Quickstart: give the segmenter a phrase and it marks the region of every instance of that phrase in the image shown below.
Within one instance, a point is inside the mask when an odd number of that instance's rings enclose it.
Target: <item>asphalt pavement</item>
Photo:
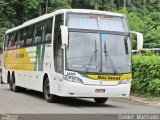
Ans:
[[[42,93],[30,90],[25,91],[23,92],[15,93],[9,90],[9,86],[6,84],[0,84],[0,114],[8,113],[17,114],[159,114],[160,112],[160,108],[152,106],[148,106],[142,103],[128,100],[130,99],[113,98],[109,98],[109,100],[104,104],[99,104],[95,103],[93,99],[86,99],[78,98],[80,99],[68,98],[63,98],[58,102],[60,103],[47,103],[44,99]]]

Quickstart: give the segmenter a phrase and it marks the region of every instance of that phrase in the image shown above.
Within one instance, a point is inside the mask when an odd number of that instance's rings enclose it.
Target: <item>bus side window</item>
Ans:
[[[42,40],[43,35],[44,27],[42,23],[39,23],[35,25],[34,34],[34,44],[40,44]]]
[[[16,48],[20,48],[19,42],[20,38],[20,30],[18,30],[15,38],[16,39],[15,42],[15,46]]]
[[[10,49],[14,49],[14,45],[15,41],[13,40],[15,40],[16,32],[12,32],[14,33],[11,33],[11,38]]]
[[[8,44],[8,48],[6,49],[10,50],[12,45],[13,33],[9,33]]]
[[[17,31],[15,32],[14,33],[14,38],[12,42],[12,48],[15,49],[17,48],[17,42],[19,38],[19,32]]]
[[[23,42],[24,40],[23,44],[23,48],[25,46],[27,41],[29,30],[29,28],[27,26],[25,29],[24,27],[23,36]]]
[[[60,26],[63,25],[63,20],[64,22],[63,18],[64,20],[64,15],[62,14],[58,14],[60,15],[56,15],[55,21],[54,32],[55,36],[53,37],[57,37],[58,35],[59,33],[60,35]]]
[[[26,42],[26,46],[30,46],[32,44],[33,36],[33,27],[29,27],[28,30],[26,37],[26,41],[24,42]]]
[[[9,49],[8,48],[8,44],[9,36],[7,33],[5,36],[4,49],[5,50]]]
[[[23,39],[24,35],[24,31],[25,33],[24,29],[21,29],[20,32],[20,39],[18,43],[18,45],[22,48],[24,45],[24,37]]]
[[[45,29],[44,42],[51,42],[52,34],[52,28],[53,18],[49,18],[51,19],[46,20],[45,25]]]
[[[63,74],[63,49],[61,47],[62,43],[61,36],[60,26],[63,25],[63,14],[58,14],[60,15],[56,15],[55,20],[55,24],[54,28],[55,26],[54,31],[54,61],[55,71],[59,73]]]

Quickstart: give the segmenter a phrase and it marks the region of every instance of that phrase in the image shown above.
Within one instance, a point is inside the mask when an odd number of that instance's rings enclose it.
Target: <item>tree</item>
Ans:
[[[115,11],[116,9],[116,5],[114,4],[114,0],[102,0],[102,4],[103,2],[102,7],[101,9],[103,10],[110,11]]]
[[[74,8],[80,8],[83,9],[81,8],[88,9],[93,9],[93,8],[90,4],[90,0],[71,0],[71,7]]]
[[[144,32],[145,36],[144,47],[149,48],[147,47],[151,48],[156,47],[160,47],[160,33],[159,35],[160,27],[160,12],[153,12],[148,15],[146,15],[144,20],[145,26]]]
[[[90,5],[94,7],[94,9],[98,10],[101,6],[102,8],[102,0],[90,0]]]
[[[1,42],[5,31],[10,28],[21,24],[26,21],[34,18],[44,14],[52,12],[58,9],[65,8],[75,8],[94,9],[108,11],[110,11],[119,12],[127,15],[129,23],[131,30],[142,32],[144,35],[145,40],[144,41],[144,46],[147,47],[160,47],[159,40],[160,42],[160,37],[159,33],[160,29],[160,11],[159,13],[160,7],[160,0],[126,0],[126,10],[123,10],[124,4],[124,0],[0,0],[0,16],[1,14],[0,21],[0,40]],[[1,45],[2,41],[0,44]]]

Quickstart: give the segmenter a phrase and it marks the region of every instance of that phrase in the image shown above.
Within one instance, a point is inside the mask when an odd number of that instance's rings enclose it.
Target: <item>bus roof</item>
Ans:
[[[40,16],[36,18],[30,20],[26,22],[25,22],[22,24],[18,26],[7,30],[5,34],[9,33],[14,31],[25,27],[30,25],[41,21],[51,17],[55,15],[56,14],[69,12],[73,13],[71,12],[76,13],[85,13],[100,14],[112,15],[115,16],[126,17],[125,15],[118,13],[109,12],[96,10],[82,9],[59,9],[61,10],[57,10],[54,12]]]

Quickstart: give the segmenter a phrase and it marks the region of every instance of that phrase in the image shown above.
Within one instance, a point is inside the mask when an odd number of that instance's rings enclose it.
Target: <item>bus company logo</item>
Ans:
[[[72,72],[67,72],[67,75],[70,76],[75,76],[77,74]]]
[[[24,54],[16,54],[16,58],[24,58]],[[12,54],[6,53],[5,56],[5,58],[9,58],[13,57]]]
[[[98,79],[106,79],[108,77],[104,76],[98,76],[97,80]]]
[[[90,16],[90,18],[113,18],[115,16],[107,15],[92,15],[94,16]]]
[[[11,55],[13,54],[5,53],[4,57],[5,55],[5,58],[9,58],[13,56]]]
[[[7,53],[4,55],[6,59],[7,57],[8,59],[8,53]]]
[[[24,58],[24,54],[16,54],[16,58]]]
[[[119,76],[98,76],[97,79],[104,80],[108,80],[106,79],[111,80],[120,80],[121,77]]]
[[[111,80],[120,80],[121,77],[119,76],[108,76],[108,79]]]

